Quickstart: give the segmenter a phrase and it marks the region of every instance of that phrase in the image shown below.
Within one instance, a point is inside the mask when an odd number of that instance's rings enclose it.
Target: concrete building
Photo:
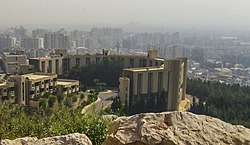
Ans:
[[[119,89],[119,96],[123,104],[126,104],[129,113],[132,114],[140,112],[150,112],[167,111],[178,110],[178,106],[181,100],[185,99],[186,90],[186,86],[187,58],[178,58],[176,59],[165,59],[162,66],[147,67],[135,68],[130,68],[124,69],[123,77],[120,77],[119,82],[120,82]]]
[[[60,89],[60,92],[63,94],[68,96],[70,94],[74,93],[78,93],[79,91],[79,81],[75,80],[63,79],[58,79],[57,81],[57,85]]]
[[[3,65],[2,67],[5,72],[9,74],[19,74],[20,70],[20,67],[28,65],[27,59],[26,55],[21,52],[9,53],[4,52],[3,54],[2,61],[2,65]]]
[[[6,36],[7,35],[13,37],[17,37],[19,40],[19,38],[27,36],[27,32],[29,31],[22,26],[18,26],[20,27],[11,27],[9,28],[4,32]]]
[[[20,43],[22,48],[34,49],[43,48],[44,48],[43,44],[44,46],[43,38],[31,37],[22,37]]]
[[[64,35],[64,34],[53,32],[55,33],[49,32],[51,33],[46,33],[44,37],[44,48],[49,49],[61,48],[65,48],[65,49],[69,48],[69,37]]]
[[[145,67],[150,66],[159,66],[163,64],[164,63],[164,59],[158,57],[158,54],[156,50],[150,50],[148,51],[148,55],[110,55],[105,51],[104,50],[102,54],[97,54],[91,55],[87,54],[83,55],[77,54],[76,55],[68,54],[66,49],[55,49],[55,54],[57,55],[53,55],[48,57],[29,58],[29,64],[34,66],[34,70],[47,73],[55,73],[59,75],[66,74],[70,71],[71,68],[76,67],[84,67],[93,64],[95,64],[110,60],[119,60],[124,66],[124,68]]]
[[[11,78],[14,82],[15,80],[16,88],[15,93],[17,100],[16,98],[18,104],[28,105],[30,104],[30,100],[35,100],[35,97],[39,95],[43,95],[46,92],[53,92],[55,87],[57,84],[57,76],[56,74],[42,73],[30,73],[32,74],[18,75],[11,76]]]
[[[116,46],[117,42],[122,43],[123,43],[123,30],[119,28],[114,28],[116,29],[110,28],[94,28],[96,27],[92,28],[90,32],[90,36],[89,41],[93,42],[92,43],[92,46],[85,45],[86,47],[91,49],[92,48],[112,48]]]
[[[63,66],[62,61],[63,57],[60,55],[52,55],[48,57],[46,57],[30,58],[29,60],[29,64],[34,66],[35,71],[39,72],[50,73],[56,73],[58,75],[62,75],[62,68]]]
[[[3,49],[14,47],[15,43],[16,43],[16,39],[8,36],[1,36],[0,34],[0,49],[5,50]]]
[[[15,84],[16,88],[15,89],[16,102],[19,104],[26,105],[33,107],[38,107],[37,104],[38,106],[39,97],[41,97],[47,93],[52,93],[56,92],[59,94],[63,94],[68,95],[74,93],[78,93],[79,89],[79,81],[75,80],[67,80],[57,79],[57,75],[53,73],[31,73],[29,74],[19,75],[15,75],[11,76],[11,80],[13,80]]]
[[[34,29],[36,30],[32,30],[32,37],[36,37],[43,38],[44,36],[47,32],[47,30],[45,29]]]
[[[12,82],[5,80],[1,80],[0,83],[0,102],[4,100],[11,99],[13,103],[15,100],[15,93],[14,82]]]
[[[63,74],[67,74],[71,68],[76,67],[84,67],[93,64],[95,64],[110,60],[117,60],[121,61],[122,64],[123,62],[124,68],[144,67],[149,66],[159,66],[163,64],[165,59],[157,57],[158,55],[157,51],[155,50],[150,50],[148,51],[148,55],[110,55],[104,51],[102,54],[98,54],[90,55],[87,54],[83,55],[75,55],[67,54],[65,50],[64,52],[63,49],[58,49],[54,52],[57,54],[63,56],[63,61],[62,66],[63,66],[62,70]]]

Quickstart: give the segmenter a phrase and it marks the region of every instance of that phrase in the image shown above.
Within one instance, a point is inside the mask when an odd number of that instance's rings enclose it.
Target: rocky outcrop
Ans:
[[[60,136],[49,137],[45,138],[39,139],[35,137],[28,137],[20,138],[13,140],[6,140],[8,139],[2,140],[1,145],[92,145],[92,143],[89,139],[85,134],[73,133],[75,134],[72,134]]]
[[[117,119],[113,122],[111,127],[109,131],[109,134],[103,145],[122,145],[126,144],[133,145],[188,145],[211,144],[221,144],[229,145],[227,144],[240,145],[250,145],[250,130],[242,126],[237,125],[233,125],[224,122],[218,119],[212,117],[201,115],[197,115],[187,112],[165,112],[163,113],[147,113],[139,114],[128,117],[121,117]]]

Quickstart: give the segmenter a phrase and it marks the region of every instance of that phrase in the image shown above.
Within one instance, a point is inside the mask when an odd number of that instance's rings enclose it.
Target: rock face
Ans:
[[[113,122],[111,127],[109,131],[109,134],[103,145],[122,145],[126,144],[133,145],[189,145],[212,144],[221,144],[229,145],[227,144],[240,145],[250,145],[250,130],[242,126],[237,125],[233,125],[224,122],[218,119],[212,117],[201,115],[197,115],[187,112],[179,112],[175,112],[153,113],[148,113],[138,114],[133,116],[127,117],[121,117],[117,119]]]
[[[35,137],[28,137],[20,138],[13,140],[2,140],[1,145],[92,145],[92,143],[89,139],[85,134],[74,133],[74,134],[65,135],[61,136],[48,137],[46,138],[38,139]]]

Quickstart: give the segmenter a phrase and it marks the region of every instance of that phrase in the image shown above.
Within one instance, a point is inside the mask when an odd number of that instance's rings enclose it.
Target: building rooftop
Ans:
[[[7,57],[22,57],[27,55],[20,53],[7,52],[3,52],[4,56]]]
[[[148,67],[134,68],[127,68],[123,70],[126,71],[131,71],[136,72],[149,71],[162,70],[165,68],[162,66],[157,66],[155,67]]]
[[[5,87],[14,87],[14,82],[10,82],[6,81],[3,82],[4,81],[0,82],[0,88]]]
[[[164,58],[156,57],[155,60],[162,61],[164,61]]]
[[[37,80],[50,78],[52,76],[58,76],[56,74],[50,73],[29,73],[31,74],[26,74],[22,75],[23,77],[28,78],[32,80]]]
[[[50,55],[52,56],[44,57],[40,57],[34,58],[30,58],[30,60],[47,60],[53,58],[61,57],[61,55]]]
[[[70,86],[80,82],[76,81],[78,80],[74,80],[62,79],[58,79],[57,81],[57,85],[66,86]]]

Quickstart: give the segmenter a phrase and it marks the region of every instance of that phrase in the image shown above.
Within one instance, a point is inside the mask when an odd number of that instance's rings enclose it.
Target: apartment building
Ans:
[[[22,37],[20,43],[22,48],[35,49],[44,48],[43,44],[44,42],[43,43],[43,38],[31,37]]]
[[[75,80],[67,80],[57,79],[57,74],[51,73],[31,73],[29,74],[19,75],[15,75],[11,76],[11,80],[13,80],[16,85],[15,91],[16,101],[19,104],[31,106],[35,106],[37,107],[38,96],[42,96],[46,93],[51,93],[55,92],[60,93],[67,95],[73,93],[78,93],[79,89],[79,81]]]
[[[57,76],[56,74],[48,73],[29,73],[31,74],[17,75],[11,76],[11,79],[15,82],[16,86],[15,94],[17,99],[16,98],[18,104],[28,105],[29,107],[30,101],[30,100],[35,99],[36,96],[39,95],[44,95],[45,92],[53,92],[57,84]]]
[[[92,64],[95,64],[100,63],[106,61],[113,61],[118,60],[122,62],[120,63],[123,63],[124,68],[145,67],[148,66],[159,66],[163,64],[164,60],[163,58],[159,58],[158,56],[158,52],[155,50],[150,50],[148,51],[148,55],[110,55],[104,51],[102,54],[98,54],[90,55],[87,54],[83,55],[74,55],[68,54],[64,51],[62,49],[60,50],[56,50],[55,53],[60,55],[63,56],[63,64],[62,62],[63,67],[62,70],[63,74],[67,74],[71,68],[76,67],[83,67],[88,66]]]
[[[163,64],[164,63],[164,59],[158,57],[158,52],[155,50],[150,50],[148,51],[148,55],[110,55],[105,51],[104,50],[102,54],[96,54],[92,55],[88,54],[80,55],[75,54],[77,55],[68,54],[66,49],[55,49],[55,55],[54,55],[47,57],[43,57],[33,58],[29,59],[29,63],[34,66],[35,70],[47,73],[55,73],[59,75],[66,74],[70,71],[71,68],[76,67],[85,67],[94,64],[100,63],[106,61],[114,61],[118,60],[122,62],[125,69],[126,68],[142,67],[153,66],[159,66]]]
[[[53,55],[46,57],[30,58],[29,60],[29,64],[34,66],[35,71],[39,72],[48,73],[54,73],[58,75],[62,75],[63,72],[62,71],[63,64],[62,63],[63,57],[60,55]]]
[[[186,86],[187,58],[178,58],[176,59],[165,59],[163,65],[159,66],[148,67],[134,68],[128,68],[124,69],[123,76],[119,80],[120,83],[119,88],[119,96],[122,103],[126,104],[129,113],[132,114],[140,112],[150,112],[167,111],[178,110],[178,106],[181,100],[185,99],[186,90]]]
[[[7,48],[10,48],[14,46],[16,42],[16,38],[11,37],[7,36],[1,36],[0,34],[0,49],[3,50]]]
[[[14,95],[15,90],[14,86],[14,82],[12,82],[5,80],[1,80],[0,83],[0,103],[2,100],[6,100],[11,99],[13,103],[15,100],[15,93]]]
[[[44,48],[49,49],[61,48],[65,48],[65,49],[69,48],[69,37],[64,35],[64,34],[53,32],[55,33],[49,32],[51,33],[46,33],[44,36]]]
[[[2,67],[5,72],[12,75],[13,74],[18,74],[20,71],[20,67],[24,67],[28,65],[27,57],[26,56],[23,52],[19,52],[11,53],[4,52],[3,54],[2,61]]]
[[[58,79],[57,81],[57,85],[59,88],[61,93],[68,96],[69,94],[76,93],[78,94],[79,90],[79,81],[75,80],[63,79]]]

